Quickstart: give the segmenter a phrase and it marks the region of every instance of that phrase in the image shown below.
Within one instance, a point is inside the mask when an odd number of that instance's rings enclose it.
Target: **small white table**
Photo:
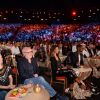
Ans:
[[[73,69],[76,73],[78,77],[82,80],[84,80],[89,77],[92,71],[92,69],[91,68],[87,68],[81,67],[83,68],[73,68]]]
[[[50,100],[50,96],[47,90],[42,87],[41,88],[41,92],[39,93],[35,93],[35,90],[34,92],[33,87],[29,88],[28,89],[28,90],[27,93],[23,96],[16,96],[14,97],[10,96],[11,94],[14,90],[14,89],[8,92],[8,94],[6,96],[5,100]],[[17,88],[15,89],[17,89],[21,88],[19,87]],[[28,91],[30,91],[32,92],[28,92]]]

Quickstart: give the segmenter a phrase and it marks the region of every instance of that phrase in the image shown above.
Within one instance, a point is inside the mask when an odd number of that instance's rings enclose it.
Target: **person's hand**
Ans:
[[[65,67],[67,67],[67,69],[72,69],[72,66],[69,65]]]
[[[30,83],[25,86],[28,88],[32,87],[32,83],[31,85]]]
[[[80,64],[79,63],[76,64],[79,68]]]
[[[56,70],[61,70],[61,68],[59,68]]]
[[[34,77],[38,77],[38,74],[34,74]]]
[[[63,67],[62,69],[67,69],[67,67]]]
[[[14,89],[15,87],[15,85],[8,85],[8,89]]]
[[[64,67],[63,63],[62,65],[61,63],[62,69]]]

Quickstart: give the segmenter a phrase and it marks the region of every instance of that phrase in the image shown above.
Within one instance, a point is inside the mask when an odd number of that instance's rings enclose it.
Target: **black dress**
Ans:
[[[76,81],[75,80],[77,77],[76,73],[70,68],[71,69],[67,68],[69,69],[61,69],[62,67],[60,58],[58,61],[54,58],[56,57],[52,57],[50,58],[52,71],[53,79],[54,80],[56,80],[56,76],[63,76],[67,77],[67,79],[69,83],[70,84],[72,84]],[[60,70],[57,69],[60,68]]]

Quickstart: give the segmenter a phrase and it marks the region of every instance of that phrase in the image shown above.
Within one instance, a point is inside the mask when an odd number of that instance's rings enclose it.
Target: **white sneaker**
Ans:
[[[69,88],[66,88],[65,91],[65,93],[68,93],[69,92]]]

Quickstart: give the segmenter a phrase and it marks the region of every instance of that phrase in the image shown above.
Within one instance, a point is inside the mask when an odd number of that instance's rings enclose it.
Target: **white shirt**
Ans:
[[[87,50],[83,50],[82,54],[83,52],[83,55],[86,55],[86,57],[89,57],[89,52]]]
[[[97,50],[97,55],[100,56],[100,49],[98,52]]]
[[[72,52],[76,52],[77,50],[76,45],[73,45],[72,48]]]
[[[11,48],[12,54],[16,55],[21,53],[20,52],[19,47],[12,46],[14,47]]]

